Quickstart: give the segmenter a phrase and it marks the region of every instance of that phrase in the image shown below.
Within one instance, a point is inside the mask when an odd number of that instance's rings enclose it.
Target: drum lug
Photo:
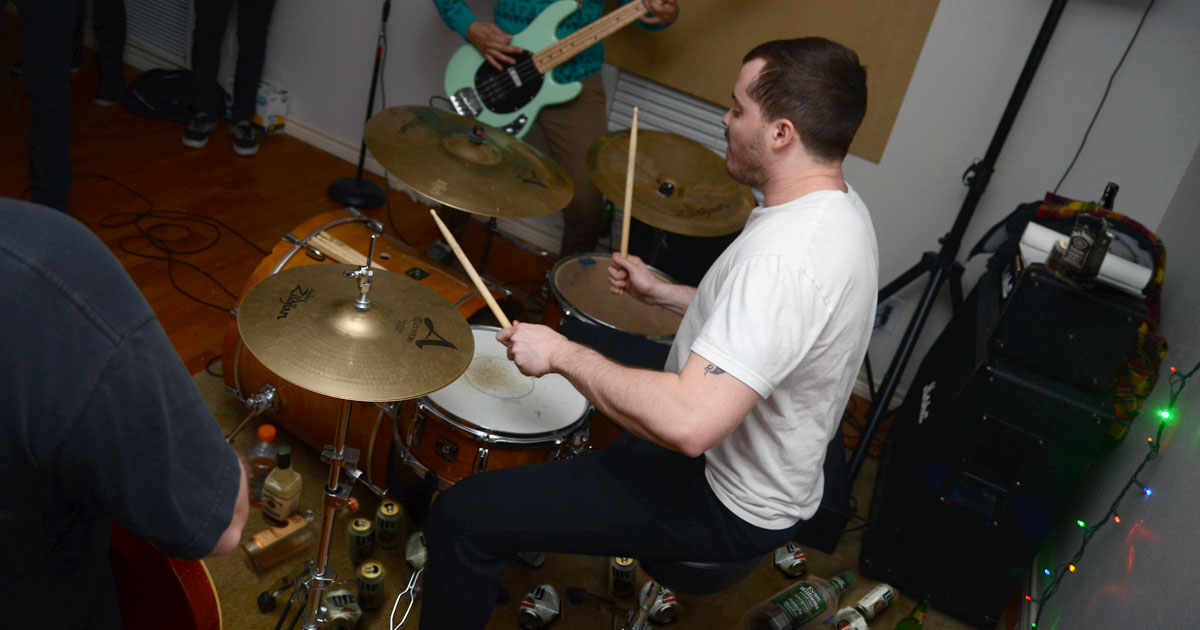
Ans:
[[[409,449],[415,449],[420,442],[423,435],[423,426],[425,418],[424,414],[419,410],[414,414],[413,421],[409,428],[408,433],[406,437],[405,442]]]
[[[489,448],[479,447],[476,456],[474,466],[474,472],[477,473],[482,472],[486,469],[489,453]]]

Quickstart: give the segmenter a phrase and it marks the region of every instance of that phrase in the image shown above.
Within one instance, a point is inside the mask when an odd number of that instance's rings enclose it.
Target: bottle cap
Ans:
[[[290,467],[291,463],[291,447],[285,444],[278,447],[277,452],[277,467],[281,469],[286,469]]]
[[[277,436],[277,431],[274,425],[265,423],[259,426],[257,430],[257,439],[264,442],[270,442],[275,440]]]

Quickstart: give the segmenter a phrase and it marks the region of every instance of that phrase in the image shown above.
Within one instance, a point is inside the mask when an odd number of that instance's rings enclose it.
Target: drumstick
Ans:
[[[634,171],[637,142],[638,107],[634,106],[632,112],[632,119],[630,131],[627,176],[624,199],[620,252],[623,257],[627,254],[632,211],[632,200],[634,177]]]
[[[310,238],[310,243],[329,258],[336,262],[361,266],[366,264],[366,256],[347,244],[324,232],[319,232]],[[371,267],[386,270],[385,266],[374,260]]]
[[[443,236],[462,266],[466,271],[477,289],[484,298],[488,306],[503,328],[511,327],[511,323],[503,312],[455,239],[440,218],[435,210],[431,208],[430,212]]]

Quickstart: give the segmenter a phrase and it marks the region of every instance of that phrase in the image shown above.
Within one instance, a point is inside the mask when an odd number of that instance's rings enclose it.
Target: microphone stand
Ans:
[[[367,149],[364,136],[360,149],[356,176],[336,179],[328,188],[328,195],[334,200],[343,205],[361,209],[368,209],[378,207],[384,203],[384,192],[378,185],[371,181],[363,179],[364,162]],[[372,113],[386,38],[386,27],[390,11],[391,0],[385,0],[382,12],[382,17],[372,75],[366,117],[369,122]]]
[[[873,400],[866,417],[866,425],[848,465],[846,487],[851,488],[854,483],[927,318],[942,285],[949,282],[953,305],[956,309],[963,300],[961,281],[963,267],[956,259],[966,227],[991,177],[997,159],[1064,8],[1067,0],[1053,0],[984,158],[970,167],[963,178],[970,189],[950,231],[938,241],[943,245],[937,253],[925,252],[922,260],[881,289],[877,295],[880,304],[925,273],[929,273],[929,280],[886,373],[880,390]]]

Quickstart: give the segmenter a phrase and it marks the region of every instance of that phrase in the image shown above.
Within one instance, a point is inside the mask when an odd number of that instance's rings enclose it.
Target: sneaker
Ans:
[[[215,119],[208,115],[204,114],[197,114],[191,119],[185,132],[182,137],[182,141],[184,145],[192,148],[201,148],[205,146],[211,133],[215,130],[217,123]]]
[[[242,156],[250,156],[256,154],[259,146],[255,129],[249,121],[242,121],[235,124],[231,127],[231,133],[233,144],[233,148],[235,153]]]

